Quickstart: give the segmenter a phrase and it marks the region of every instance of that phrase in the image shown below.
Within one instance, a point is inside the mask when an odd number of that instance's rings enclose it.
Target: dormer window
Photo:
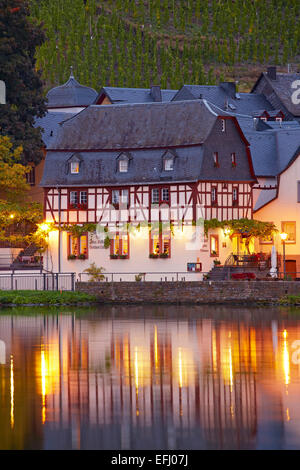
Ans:
[[[119,160],[119,172],[123,173],[128,172],[128,159],[123,159]]]
[[[166,158],[164,161],[164,170],[167,171],[172,171],[174,168],[174,159],[172,158]]]
[[[221,122],[221,128],[222,132],[225,132],[226,127],[225,126],[225,119],[222,119]]]
[[[122,153],[118,156],[117,161],[117,171],[120,173],[127,173],[128,171],[129,165],[129,161],[130,157],[129,154],[123,153]]]
[[[282,118],[280,117],[276,117],[276,122],[277,122],[281,123],[282,122]]]
[[[79,172],[79,161],[72,161],[70,164],[70,168],[71,174],[78,174]]]

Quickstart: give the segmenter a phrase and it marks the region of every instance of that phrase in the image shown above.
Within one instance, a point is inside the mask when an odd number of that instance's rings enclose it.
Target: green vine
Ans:
[[[242,234],[246,238],[258,237],[265,238],[271,236],[273,232],[278,232],[278,230],[274,224],[270,222],[265,222],[252,219],[243,218],[241,219],[228,220],[220,221],[217,219],[204,220],[204,230],[206,237],[210,229],[222,228],[223,229],[228,228],[230,231],[230,236],[234,233],[238,233]]]

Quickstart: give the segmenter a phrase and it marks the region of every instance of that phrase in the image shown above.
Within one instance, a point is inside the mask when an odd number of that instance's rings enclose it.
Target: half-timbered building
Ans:
[[[179,102],[102,106],[93,105],[62,123],[55,139],[48,148],[42,183],[45,195],[45,220],[62,229],[49,233],[49,269],[81,272],[93,262],[111,272],[165,273],[209,271],[215,258],[225,259],[232,251],[231,240],[218,228],[205,235],[203,231],[203,220],[215,218],[221,220],[252,217],[252,187],[256,180],[253,169],[249,145],[235,117],[217,115],[204,100]],[[87,226],[87,232],[74,235],[71,229],[72,225]],[[97,233],[91,232],[89,224],[98,224]]]

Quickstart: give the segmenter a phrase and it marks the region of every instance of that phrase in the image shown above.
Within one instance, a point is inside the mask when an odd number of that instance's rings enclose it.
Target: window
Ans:
[[[128,172],[128,159],[120,159],[119,162],[119,172]]]
[[[27,184],[31,185],[29,186],[34,186],[35,184],[35,167],[32,167],[30,171],[27,173],[26,174],[26,180]]]
[[[212,205],[216,205],[217,203],[217,189],[216,187],[212,187],[211,192],[211,203]]]
[[[68,259],[73,259],[77,258],[82,259],[87,259],[88,255],[88,235],[82,235],[78,237],[71,234],[68,235],[69,238],[68,243]]]
[[[86,210],[88,206],[88,200],[87,191],[81,191],[73,190],[75,191],[70,191],[69,196],[69,209],[73,209]]]
[[[267,118],[265,117],[260,117],[261,120],[265,122],[267,122]]]
[[[214,152],[213,155],[213,159],[214,165],[215,167],[219,167],[219,161],[218,152]]]
[[[74,161],[70,163],[70,166],[71,174],[78,174],[79,172],[79,163],[78,161]]]
[[[151,197],[152,204],[159,204],[160,200],[160,196],[159,192],[160,193],[159,189],[155,188],[156,189],[152,189],[152,199]]]
[[[238,205],[238,187],[233,187],[232,194],[232,204],[234,205]]]
[[[292,221],[290,222],[289,220],[288,222],[284,221],[281,225],[282,225],[282,232],[284,232],[288,234],[288,235],[287,239],[285,243],[289,243],[291,244],[296,243],[296,222]]]
[[[150,231],[150,258],[155,258],[159,257],[164,258],[170,258],[171,238],[169,230],[165,232],[159,231],[159,233],[151,233]]]
[[[112,190],[111,202],[114,206],[118,206],[121,202],[122,205],[128,205],[129,201],[129,193],[127,189],[119,190]]]
[[[236,155],[235,153],[231,153],[231,163],[233,167],[236,167]]]
[[[129,237],[128,233],[122,233],[116,232],[114,236],[111,240],[110,251],[110,255],[111,259],[128,259],[129,257]]]
[[[169,192],[169,188],[153,188],[151,194],[151,200],[152,204],[158,204],[166,202],[169,202],[169,197],[170,199]]]
[[[172,158],[166,158],[164,161],[164,170],[167,171],[172,171],[174,168],[174,159]]]
[[[226,130],[225,125],[225,119],[222,119],[221,122],[221,128],[222,132],[225,132],[225,128]]]
[[[282,122],[282,118],[280,117],[276,117],[276,122],[277,122],[281,123]]]
[[[218,235],[210,235],[210,255],[211,257],[215,257],[219,256],[219,239]]]
[[[162,191],[162,201],[169,202],[169,189],[167,188],[163,188]]]

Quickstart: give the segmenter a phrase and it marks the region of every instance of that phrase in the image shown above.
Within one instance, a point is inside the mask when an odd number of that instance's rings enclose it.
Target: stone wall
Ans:
[[[222,303],[269,302],[275,302],[287,294],[300,295],[300,282],[292,281],[214,281],[192,282],[101,282],[94,283],[90,282],[76,282],[76,290],[96,295],[100,302],[107,303],[185,303],[195,304]]]

